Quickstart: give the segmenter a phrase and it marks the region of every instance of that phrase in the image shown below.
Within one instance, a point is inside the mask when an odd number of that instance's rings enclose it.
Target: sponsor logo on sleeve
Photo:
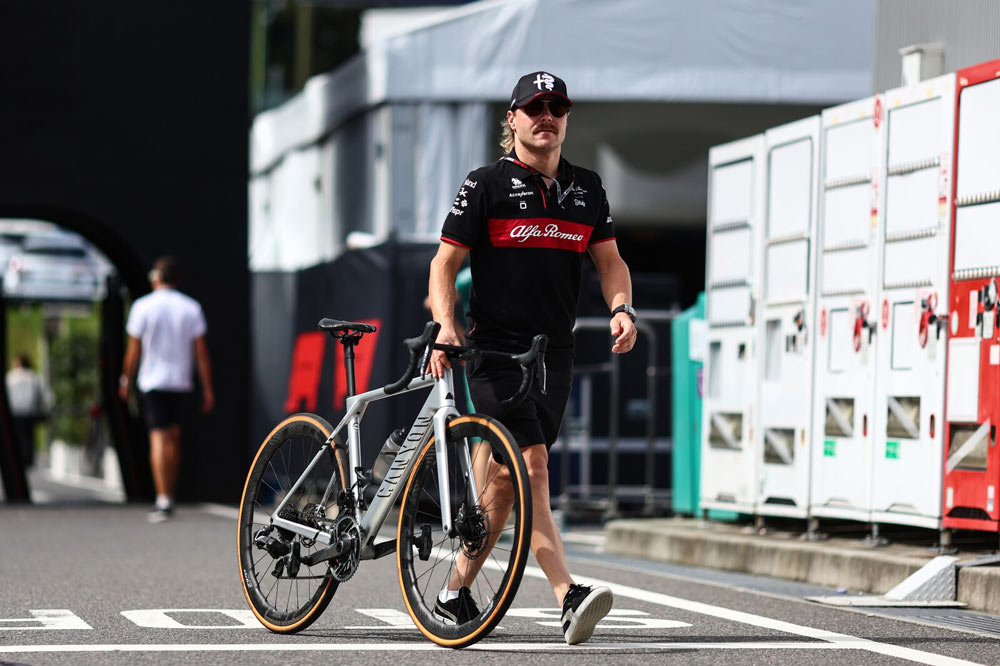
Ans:
[[[475,189],[477,186],[478,181],[472,181],[468,179],[467,178],[464,182],[464,186],[468,187],[471,189]]]

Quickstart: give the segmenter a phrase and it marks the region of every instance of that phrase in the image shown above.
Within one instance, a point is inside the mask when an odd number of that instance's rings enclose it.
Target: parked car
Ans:
[[[61,301],[93,301],[101,298],[103,291],[97,263],[90,254],[86,242],[76,234],[61,232],[40,234],[28,234],[23,238],[20,251],[12,255],[7,263],[3,281],[4,297],[14,299]]]

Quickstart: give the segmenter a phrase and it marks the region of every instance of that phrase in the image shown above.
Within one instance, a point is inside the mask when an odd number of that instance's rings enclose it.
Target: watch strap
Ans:
[[[634,323],[636,319],[636,313],[634,309],[631,305],[626,303],[618,306],[612,312],[612,316],[614,316],[621,312],[625,312]]]

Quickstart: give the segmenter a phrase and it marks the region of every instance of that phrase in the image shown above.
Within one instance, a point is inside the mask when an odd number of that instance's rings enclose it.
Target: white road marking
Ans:
[[[197,507],[203,512],[218,517],[234,520],[238,520],[239,512],[238,508],[220,504],[210,503],[202,503]]]
[[[167,629],[259,629],[264,628],[250,610],[202,609],[143,609],[121,611],[121,615],[138,626],[144,628]],[[195,613],[218,613],[238,622],[238,624],[212,625],[186,625],[167,614]]]
[[[561,538],[564,543],[579,544],[603,547],[605,543],[605,536],[601,533],[580,533],[566,532],[561,534]]]
[[[642,611],[630,609],[612,609],[609,613],[595,628],[612,631],[619,629],[670,629],[693,626],[688,623],[680,621],[649,617],[649,613]],[[551,607],[549,608],[511,608],[506,612],[506,617],[516,617],[533,619],[537,625],[549,627],[562,627],[561,616],[561,609]]]
[[[452,652],[452,648],[443,648],[429,642],[409,643],[291,643],[269,644],[265,643],[219,644],[96,644],[0,646],[0,654],[49,653],[140,652],[372,652],[436,651]],[[590,642],[572,647],[564,643],[529,643],[479,643],[464,649],[482,651],[519,652],[571,650],[575,654],[582,652],[620,650],[634,652],[639,649],[652,651],[757,649],[766,650],[807,650],[864,649],[857,645],[840,645],[818,642],[737,642],[715,643],[680,642],[618,642],[604,643]]]
[[[590,577],[578,577],[575,582],[586,585],[609,587],[615,595],[723,619],[824,641],[842,648],[859,649],[934,666],[966,666],[976,663],[968,661],[891,644],[887,644],[820,629],[795,624],[775,619],[702,603]],[[527,566],[524,571],[525,575],[546,580],[545,575],[539,567]]]
[[[81,618],[68,609],[42,609],[27,611],[33,616],[30,618],[0,619],[0,630],[15,630],[19,631],[36,630],[92,630],[91,626]],[[22,626],[18,624],[14,626],[4,626],[5,623],[30,623],[39,626]]]
[[[384,625],[366,626],[346,626],[343,628],[355,630],[361,629],[366,630],[386,630],[409,629],[416,630],[417,628],[408,614],[396,609],[380,608],[358,608],[354,611],[363,614],[385,623]]]

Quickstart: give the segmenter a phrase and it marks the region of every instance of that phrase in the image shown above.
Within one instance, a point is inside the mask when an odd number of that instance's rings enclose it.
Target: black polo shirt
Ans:
[[[442,240],[470,250],[472,283],[467,335],[477,343],[528,345],[535,334],[545,333],[554,349],[573,346],[572,328],[577,314],[583,257],[590,245],[616,239],[605,191],[597,173],[560,160],[557,180],[547,190],[540,172],[519,161],[514,153],[468,174],[443,225]]]

